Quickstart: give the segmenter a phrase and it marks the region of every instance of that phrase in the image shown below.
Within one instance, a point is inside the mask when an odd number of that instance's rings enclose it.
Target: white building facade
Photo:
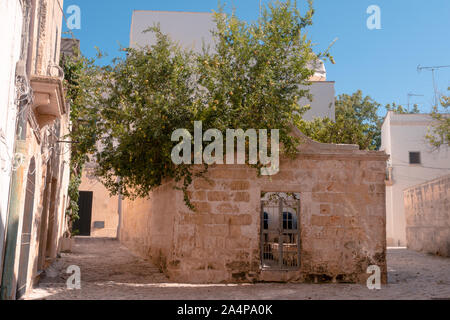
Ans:
[[[195,52],[202,52],[203,45],[212,46],[213,42],[211,31],[215,28],[215,24],[212,13],[204,12],[179,12],[157,11],[133,11],[130,35],[130,47],[135,48],[143,47],[151,45],[155,43],[155,35],[151,32],[143,32],[149,28],[159,23],[162,32],[170,37],[172,41],[177,42],[180,46],[191,49]],[[310,121],[317,117],[322,118],[327,117],[335,121],[335,82],[326,80],[326,71],[323,63],[318,63],[316,67],[316,73],[310,81],[309,90],[313,97],[312,102],[305,98],[300,101],[302,105],[311,105],[311,109],[304,114],[303,119]]]
[[[450,174],[450,148],[443,146],[437,150],[430,145],[426,139],[426,135],[430,133],[430,129],[432,124],[432,119],[430,115],[422,114],[396,114],[393,112],[389,112],[384,121],[382,128],[382,143],[381,150],[386,152],[390,157],[387,176],[386,199],[387,229],[387,242],[388,246],[406,246],[406,223],[404,211],[404,190],[413,186],[418,185],[436,178]]]
[[[16,85],[15,81],[16,65],[20,58],[22,34],[23,16],[22,6],[19,0],[1,0],[0,5],[0,41],[3,45],[0,51],[0,85],[0,266],[2,265],[3,259],[3,253],[5,238],[5,232],[7,220],[8,203],[14,148],[14,135],[17,110],[16,99]]]

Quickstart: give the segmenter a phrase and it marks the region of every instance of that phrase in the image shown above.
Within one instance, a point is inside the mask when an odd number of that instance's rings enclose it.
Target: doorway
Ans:
[[[301,245],[300,232],[300,194],[296,193],[263,193],[261,204],[261,267],[265,270],[298,270],[300,267],[300,249]]]
[[[16,298],[19,299],[26,293],[29,262],[29,257],[31,238],[34,206],[35,184],[35,175],[36,167],[34,158],[32,158],[29,166],[27,179],[25,203],[23,215],[23,219],[21,239],[20,254],[19,270],[17,282]]]
[[[74,222],[73,227],[74,232],[78,235],[83,236],[90,236],[91,234],[92,207],[93,201],[93,192],[80,191],[79,194],[78,207],[79,205],[79,219]]]

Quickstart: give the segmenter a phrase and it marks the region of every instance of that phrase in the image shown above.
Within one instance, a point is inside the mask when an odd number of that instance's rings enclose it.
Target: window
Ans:
[[[410,164],[421,164],[421,153],[419,152],[409,152],[409,160]]]
[[[295,216],[292,213],[288,212],[283,212],[283,229],[286,230],[296,230],[297,228],[297,220]]]

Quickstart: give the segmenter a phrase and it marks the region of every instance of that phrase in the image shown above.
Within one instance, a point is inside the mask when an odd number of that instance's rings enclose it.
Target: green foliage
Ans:
[[[441,103],[442,107],[441,111],[436,105],[433,110],[432,116],[435,121],[431,129],[431,133],[427,135],[427,139],[432,146],[439,148],[446,145],[449,146],[450,142],[450,117],[448,113],[450,106],[450,96],[441,96]],[[447,89],[450,90],[450,88]]]
[[[328,118],[322,119],[317,118],[310,122],[302,120],[296,122],[300,130],[308,136],[317,141],[325,143],[348,144],[354,144],[359,145],[360,149],[374,150],[378,149],[381,144],[381,120],[377,114],[380,105],[368,96],[364,97],[361,91],[359,90],[351,95],[344,94],[336,97],[336,121],[334,122]]]
[[[292,121],[300,119],[305,109],[299,106],[299,99],[308,95],[308,91],[300,89],[314,72],[307,65],[319,58],[332,58],[328,52],[315,55],[303,29],[312,24],[313,8],[310,0],[308,10],[302,17],[293,2],[270,4],[256,23],[248,24],[240,20],[234,15],[226,15],[221,8],[215,15],[217,27],[214,33],[215,45],[211,48],[205,48],[200,55],[186,51],[173,44],[156,26],[147,30],[155,33],[157,41],[153,46],[139,49],[126,49],[128,58],[117,60],[114,66],[103,69],[102,81],[104,88],[99,110],[102,149],[96,152],[97,169],[96,173],[112,194],[122,193],[126,198],[145,197],[168,178],[182,183],[186,205],[191,206],[186,191],[195,172],[201,176],[207,169],[199,173],[190,165],[174,165],[171,158],[171,151],[175,144],[170,138],[174,130],[184,128],[193,133],[194,121],[203,121],[203,131],[214,127],[225,133],[225,129],[279,129],[284,153],[293,154],[299,141],[290,135]]]
[[[410,110],[400,105],[398,105],[394,102],[391,106],[391,104],[386,105],[385,108],[387,112],[392,111],[398,114],[416,114],[420,113],[420,111],[417,104],[414,104],[413,108]]]
[[[66,56],[62,57],[61,62],[65,77],[64,84],[67,100],[70,105],[70,119],[72,124],[70,134],[66,138],[71,140],[70,182],[69,183],[68,193],[70,200],[66,213],[69,218],[69,229],[72,229],[72,224],[75,220],[79,219],[78,212],[79,185],[81,184],[81,177],[84,164],[88,161],[88,155],[94,152],[96,139],[98,114],[96,109],[91,106],[98,105],[97,99],[97,95],[100,91],[101,84],[99,81],[99,68],[94,65],[94,60],[85,58],[76,53],[72,56]]]

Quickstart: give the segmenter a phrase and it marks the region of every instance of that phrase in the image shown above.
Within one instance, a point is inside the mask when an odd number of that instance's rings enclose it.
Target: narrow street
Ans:
[[[28,297],[29,300],[101,300],[105,299],[142,300],[181,300],[202,299],[225,300],[286,299],[296,300],[301,299],[445,299],[450,299],[450,259],[399,249],[388,250],[389,284],[378,291],[371,291],[362,285],[338,284],[277,284],[273,283],[236,285],[196,285],[172,283],[149,262],[135,256],[115,240],[105,239],[79,238],[72,253],[62,255],[48,271],[46,275]],[[69,265],[78,265],[81,270],[81,290],[66,290],[66,281],[69,275],[65,273]]]

